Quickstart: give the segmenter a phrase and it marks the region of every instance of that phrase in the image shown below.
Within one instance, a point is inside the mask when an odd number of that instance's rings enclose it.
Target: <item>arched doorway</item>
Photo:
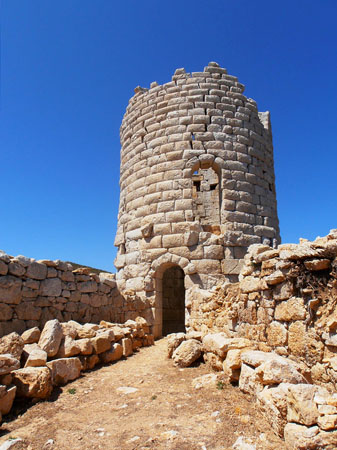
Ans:
[[[171,333],[178,332],[185,332],[185,298],[184,275],[183,270],[178,266],[171,266],[164,271],[162,278],[162,335],[164,336]]]

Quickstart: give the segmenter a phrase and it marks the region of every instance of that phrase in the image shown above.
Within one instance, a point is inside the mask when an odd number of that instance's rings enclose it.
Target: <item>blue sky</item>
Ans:
[[[337,191],[336,111],[337,101],[337,0],[272,2],[263,0],[212,1],[185,0],[123,0],[1,0],[1,32],[0,189],[1,195],[0,248],[13,255],[20,254],[33,257],[68,260],[112,271],[115,252],[113,245],[119,200],[119,127],[128,101],[137,85],[148,87],[152,81],[168,82],[177,67],[185,67],[186,71],[200,71],[210,61],[216,61],[246,85],[245,95],[256,99],[260,111],[270,110],[273,130],[278,209],[283,242],[297,242],[300,237],[312,239],[337,227],[336,195]]]

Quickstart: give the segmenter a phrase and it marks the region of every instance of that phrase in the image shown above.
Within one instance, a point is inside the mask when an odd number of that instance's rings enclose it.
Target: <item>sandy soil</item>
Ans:
[[[280,450],[285,448],[283,441],[276,436],[256,408],[254,400],[241,393],[238,388],[230,386],[195,389],[191,383],[193,379],[209,372],[204,364],[184,369],[174,367],[172,361],[166,358],[166,339],[161,339],[152,347],[144,348],[127,359],[83,374],[81,378],[56,391],[50,400],[32,405],[15,404],[11,414],[3,419],[8,421],[0,426],[0,444],[10,437],[22,438],[26,444],[22,447],[34,450],[47,449],[68,450],[87,449],[140,450],[144,449],[169,450],[220,450],[230,449],[239,436],[252,439],[257,449],[270,450]],[[135,388],[135,392],[125,393],[117,389],[127,387]]]

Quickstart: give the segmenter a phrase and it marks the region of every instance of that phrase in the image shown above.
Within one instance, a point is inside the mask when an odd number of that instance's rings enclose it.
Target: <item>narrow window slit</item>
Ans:
[[[196,191],[200,192],[200,190],[201,182],[199,181],[195,181],[193,182],[195,187],[196,187]]]

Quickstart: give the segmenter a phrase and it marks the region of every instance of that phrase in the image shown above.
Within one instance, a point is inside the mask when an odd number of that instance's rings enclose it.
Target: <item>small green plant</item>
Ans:
[[[152,395],[151,400],[153,400],[157,399],[157,395]]]
[[[224,382],[220,380],[219,380],[216,385],[217,389],[219,390],[223,390],[224,386]]]
[[[76,388],[70,388],[69,390],[68,388],[68,393],[72,395],[74,395],[76,392]]]

